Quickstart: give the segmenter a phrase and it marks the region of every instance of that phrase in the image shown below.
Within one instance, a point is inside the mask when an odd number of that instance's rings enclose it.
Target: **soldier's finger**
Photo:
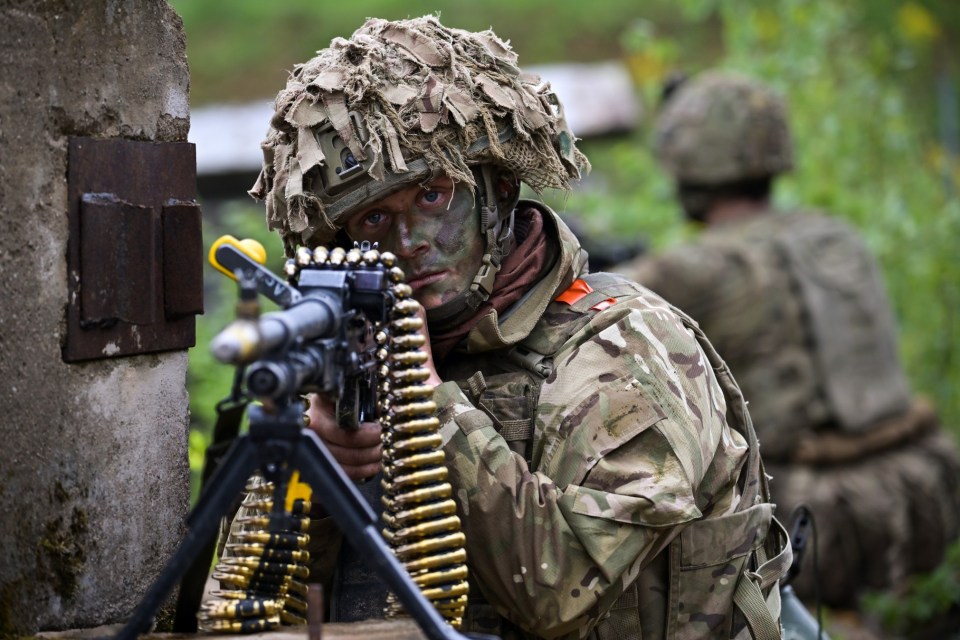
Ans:
[[[348,448],[355,448],[360,449],[374,447],[379,447],[381,438],[381,430],[379,425],[375,423],[362,423],[358,429],[344,429],[337,427],[329,428],[325,428],[321,436],[327,442]]]
[[[341,447],[331,443],[327,448],[342,466],[360,466],[374,463],[379,464],[381,457],[381,449],[380,444],[374,447],[364,448],[357,448]]]
[[[376,475],[380,470],[380,463],[372,464],[357,466],[342,466],[343,470],[350,479],[356,481],[367,479]]]
[[[309,426],[323,438],[325,433],[336,428],[334,416],[334,407],[332,403],[323,397],[316,394],[309,394],[306,399],[309,403],[306,413],[309,418]]]

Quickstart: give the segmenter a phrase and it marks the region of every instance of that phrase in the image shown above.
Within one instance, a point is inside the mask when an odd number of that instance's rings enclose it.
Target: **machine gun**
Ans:
[[[300,596],[293,575],[303,575],[305,511],[302,503],[291,511],[286,491],[299,473],[345,536],[373,566],[396,598],[388,604],[388,616],[402,609],[415,619],[428,639],[464,639],[456,630],[466,604],[466,558],[451,486],[447,482],[431,388],[427,384],[419,308],[392,255],[365,244],[350,249],[302,249],[285,265],[286,283],[262,266],[262,247],[227,236],[215,243],[210,253],[211,264],[240,283],[238,317],[210,345],[217,359],[239,367],[235,380],[255,402],[248,407],[249,432],[233,442],[187,520],[187,534],[118,637],[130,639],[147,630],[160,604],[204,546],[213,539],[221,517],[226,515],[251,476],[257,471],[272,491],[272,499],[250,492],[263,513],[249,519],[263,530],[243,532],[237,546],[249,555],[226,562],[227,579],[236,587],[206,610],[211,630],[257,631],[274,627],[285,608],[284,598]],[[379,417],[384,429],[383,486],[387,507],[385,535],[376,530],[377,517],[315,433],[304,426],[303,394],[313,392],[336,396],[340,424],[350,428]],[[282,310],[259,317],[259,294],[276,302]],[[258,597],[260,587],[281,596],[279,602]],[[408,554],[410,547],[423,547],[424,554]]]
[[[240,300],[237,319],[213,339],[210,350],[221,363],[247,367],[245,381],[249,395],[263,402],[279,406],[300,395],[312,392],[330,395],[337,403],[338,424],[345,428],[357,428],[361,422],[377,420],[375,350],[371,327],[385,325],[397,300],[391,288],[392,260],[388,257],[389,267],[370,246],[357,247],[349,256],[342,248],[316,255],[305,249],[285,266],[289,276],[296,279],[296,287],[281,280],[245,253],[243,245],[227,235],[216,242],[211,250],[211,260],[218,269],[240,282]],[[284,309],[259,317],[256,293],[266,296]],[[362,261],[362,254],[367,254],[370,260]]]

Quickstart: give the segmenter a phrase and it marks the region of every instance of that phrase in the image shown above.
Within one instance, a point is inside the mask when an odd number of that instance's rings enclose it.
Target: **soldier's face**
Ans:
[[[467,291],[473,278],[479,270],[484,250],[484,239],[480,231],[479,213],[469,186],[455,184],[450,178],[441,177],[424,186],[414,185],[394,193],[351,215],[344,229],[353,240],[379,242],[380,250],[393,252],[397,257],[417,300],[427,309],[432,309]]]

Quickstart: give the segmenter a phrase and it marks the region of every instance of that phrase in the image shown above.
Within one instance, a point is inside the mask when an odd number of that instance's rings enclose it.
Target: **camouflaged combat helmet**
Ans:
[[[313,59],[295,67],[284,90],[278,94],[270,130],[263,144],[264,164],[259,178],[250,194],[266,201],[267,224],[280,232],[289,253],[298,245],[329,244],[351,213],[411,184],[425,184],[442,174],[470,186],[476,195],[487,244],[484,260],[497,267],[512,245],[512,211],[498,211],[489,173],[479,169],[493,165],[507,169],[535,190],[565,188],[589,166],[566,124],[560,102],[548,84],[516,67],[517,55],[491,31],[476,33],[444,27],[433,16],[394,22],[371,18],[348,39],[336,38]],[[496,270],[488,270],[484,284],[491,286]],[[490,293],[484,290],[471,307]]]
[[[659,163],[679,182],[693,185],[714,186],[774,176],[792,169],[792,147],[784,101],[769,89],[745,76],[729,72],[706,72],[686,82],[669,98],[656,125],[654,135],[654,151]]]

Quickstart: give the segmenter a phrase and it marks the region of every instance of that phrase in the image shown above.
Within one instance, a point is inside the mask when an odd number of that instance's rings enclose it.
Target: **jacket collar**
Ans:
[[[490,310],[469,333],[466,340],[466,349],[469,354],[508,347],[520,342],[529,335],[543,314],[548,304],[558,295],[569,287],[577,277],[586,271],[587,253],[580,246],[579,241],[558,215],[541,202],[521,200],[517,207],[534,207],[543,214],[544,233],[548,234],[548,241],[559,246],[558,258],[548,272],[526,292],[522,298],[508,309],[501,319],[496,310]]]

